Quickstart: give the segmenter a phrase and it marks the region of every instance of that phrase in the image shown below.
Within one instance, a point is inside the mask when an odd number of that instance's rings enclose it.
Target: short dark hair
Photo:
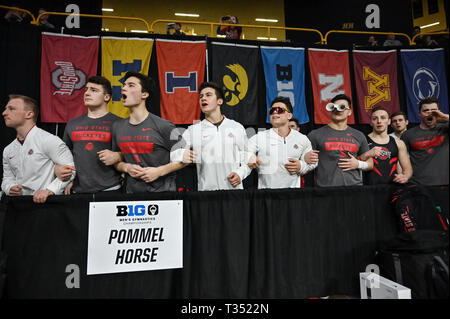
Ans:
[[[294,121],[299,128],[300,126],[299,122],[297,118],[292,118],[288,121],[291,122],[289,121]]]
[[[346,96],[348,95],[343,94],[339,94],[335,96],[329,101],[332,103],[333,103],[338,100],[342,100],[342,99],[347,101],[350,108],[351,108],[351,101],[350,97]]]
[[[280,96],[277,96],[271,103],[271,107],[276,103],[280,102],[286,105],[286,106],[290,112],[291,113],[293,113],[293,108],[289,98]]]
[[[39,112],[39,107],[38,102],[34,99],[30,97],[24,95],[16,94],[10,94],[9,97],[9,101],[13,99],[20,99],[24,102],[24,106],[29,110],[31,110],[34,114],[33,118],[36,123],[38,118]]]
[[[137,72],[129,71],[124,75],[123,81],[125,81],[129,78],[131,77],[135,77],[139,79],[142,88],[142,92],[144,92],[149,93],[151,97],[152,95],[152,94],[154,86],[154,82],[152,78],[143,74]]]
[[[396,111],[398,112],[394,112],[390,117],[392,119],[394,117],[401,115],[403,116],[406,121],[407,119],[407,118],[406,114],[402,111]]]
[[[389,117],[390,115],[390,114],[386,107],[380,105],[375,107],[371,110],[371,114],[372,114],[377,111],[381,111],[379,110],[385,111],[388,115]]]
[[[204,82],[200,84],[199,89],[199,94],[203,89],[207,88],[211,88],[215,90],[216,95],[218,99],[220,99],[224,100],[224,92],[222,88],[217,83],[213,82]]]
[[[92,83],[102,85],[103,88],[106,94],[112,95],[112,89],[110,81],[106,78],[101,76],[96,76],[93,76],[88,79],[87,83]]]
[[[439,102],[437,98],[432,97],[428,97],[423,99],[419,102],[419,112],[420,112],[423,105],[425,104],[429,104],[436,103],[438,106],[439,109]]]

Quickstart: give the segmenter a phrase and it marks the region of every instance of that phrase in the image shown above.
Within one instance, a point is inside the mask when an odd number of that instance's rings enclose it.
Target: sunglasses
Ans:
[[[346,109],[350,109],[350,107],[348,107],[344,104],[337,104],[339,105],[332,103],[328,103],[326,106],[326,110],[331,112],[332,111],[335,109],[339,111],[340,112],[344,111]]]
[[[275,113],[276,111],[276,114],[284,114],[285,112],[290,113],[288,109],[287,108],[279,107],[273,107],[269,109],[269,115],[271,115]]]

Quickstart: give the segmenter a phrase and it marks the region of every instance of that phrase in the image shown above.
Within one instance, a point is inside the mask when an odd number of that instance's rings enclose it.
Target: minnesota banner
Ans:
[[[188,41],[166,40],[157,40],[156,45],[160,88],[161,116],[166,119],[171,121],[176,124],[193,124],[194,121],[200,119],[200,109],[198,99],[199,95],[198,90],[199,85],[204,81],[205,69],[206,45],[206,41]]]
[[[221,108],[222,112],[225,116],[238,122],[244,125],[257,125],[259,117],[258,96],[258,92],[259,72],[258,68],[259,58],[259,51],[257,46],[240,45],[234,44],[212,42],[212,58],[211,79],[223,87],[225,100]]]
[[[384,51],[369,51],[353,50],[353,56],[356,90],[358,99],[359,121],[362,125],[370,123],[370,118],[371,110],[377,106],[382,106],[386,108],[390,114],[400,110],[398,91],[397,72],[397,59],[396,50]]]
[[[289,98],[293,108],[293,117],[298,119],[300,124],[309,123],[309,118],[306,107],[305,94],[305,76],[304,53],[304,48],[261,47],[261,51],[264,68],[265,81],[266,85],[266,101],[267,109],[269,109],[271,103],[276,97],[281,96]],[[267,111],[267,123],[270,123],[270,117]]]
[[[87,37],[46,33],[42,33],[42,48],[40,88],[41,102],[41,122],[64,123],[87,112],[83,102],[84,88],[86,82],[89,77],[97,74],[99,38],[97,36]]]
[[[345,94],[351,98],[352,94],[350,78],[350,73],[348,51],[346,50],[341,51],[321,49],[308,49],[311,78],[314,102],[314,124],[326,124],[330,122],[330,113],[326,110],[326,106],[332,98],[339,94]],[[348,124],[355,124],[353,111],[348,120]]]
[[[427,97],[433,97],[438,99],[441,111],[448,114],[449,110],[448,103],[448,95],[445,69],[444,49],[422,49],[420,50],[401,50],[401,55],[407,98],[407,106],[408,120],[413,123],[417,123],[421,121],[418,112],[418,105],[421,100]]]
[[[127,71],[133,71],[148,75],[150,61],[153,45],[153,39],[135,38],[102,37],[102,75],[111,81],[112,89],[112,98],[108,106],[109,111],[121,117],[125,118],[129,116],[129,110],[123,106],[121,99],[121,89],[123,85],[123,78]]]

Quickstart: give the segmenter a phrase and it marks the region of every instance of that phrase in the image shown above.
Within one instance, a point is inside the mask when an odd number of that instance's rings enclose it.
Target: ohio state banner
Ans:
[[[305,76],[304,53],[304,48],[274,47],[261,47],[261,52],[264,68],[266,87],[266,101],[267,109],[269,109],[271,103],[276,97],[281,96],[289,98],[293,108],[293,117],[298,119],[300,124],[309,123],[309,118],[306,107],[305,94]],[[266,121],[270,124],[270,117],[267,111]]]
[[[123,78],[127,71],[137,72],[148,75],[151,55],[154,41],[152,39],[140,38],[128,38],[102,37],[102,76],[110,80],[112,87],[112,98],[108,106],[109,111],[123,118],[129,117],[129,109],[124,107],[122,101],[121,90],[124,82]]]
[[[84,87],[88,78],[97,74],[99,37],[95,36],[91,37],[87,37],[47,33],[42,33],[42,48],[40,88],[41,122],[64,123],[87,112],[83,99],[84,91]]]
[[[225,100],[221,108],[222,112],[226,117],[234,120],[244,125],[255,125],[259,124],[259,114],[266,111],[265,106],[259,106],[258,87],[260,77],[258,65],[260,63],[259,50],[257,46],[212,42],[212,57],[211,80],[222,86],[224,91]],[[261,100],[263,102],[264,96]]]
[[[347,50],[340,51],[321,49],[308,49],[311,78],[314,102],[314,124],[326,124],[330,122],[330,113],[326,110],[326,106],[332,98],[339,94],[345,94],[352,99],[352,94],[350,78],[349,58]],[[348,119],[348,124],[355,124],[353,111],[351,115]],[[354,100],[352,102],[352,110],[355,106]]]
[[[353,56],[356,91],[358,100],[359,120],[360,124],[366,124],[370,123],[370,118],[371,110],[377,106],[382,106],[386,108],[390,114],[400,110],[398,91],[397,72],[397,55],[396,50],[384,51],[371,51],[353,50]]]
[[[446,79],[444,49],[439,49],[401,50],[401,55],[403,70],[407,99],[407,110],[408,120],[412,123],[419,123],[421,120],[418,113],[418,105],[421,100],[427,97],[433,97],[438,99],[441,111],[447,114],[449,113],[447,83]]]
[[[156,44],[160,90],[160,97],[161,117],[171,121],[175,124],[193,124],[195,120],[200,120],[199,96],[198,87],[204,80],[205,71],[206,41],[197,41],[157,40]]]

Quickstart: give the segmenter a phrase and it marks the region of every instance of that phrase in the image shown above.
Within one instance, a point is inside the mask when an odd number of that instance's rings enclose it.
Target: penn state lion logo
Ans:
[[[247,74],[245,70],[241,65],[237,64],[233,64],[225,66],[233,73],[230,75],[224,75],[223,80],[224,87],[225,103],[230,106],[234,106],[238,104],[245,97],[248,90],[248,78]]]

